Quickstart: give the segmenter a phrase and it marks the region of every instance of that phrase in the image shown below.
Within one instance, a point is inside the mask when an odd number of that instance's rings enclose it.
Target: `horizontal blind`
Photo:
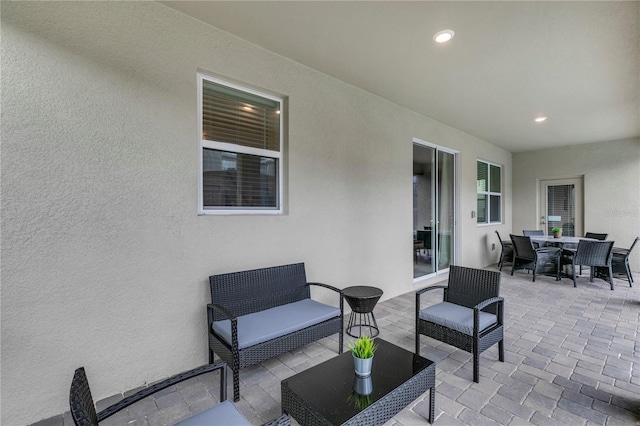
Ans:
[[[204,208],[277,208],[277,188],[278,164],[277,160],[273,158],[221,151],[210,149],[204,149],[203,156],[203,200]]]
[[[212,141],[230,143],[248,147],[263,149],[280,152],[280,102],[218,84],[208,80],[203,80],[202,99],[202,139]]]

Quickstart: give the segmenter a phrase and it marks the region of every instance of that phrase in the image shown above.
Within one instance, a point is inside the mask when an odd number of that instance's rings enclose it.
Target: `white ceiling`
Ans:
[[[504,2],[334,1],[168,1],[162,3],[276,53],[382,97],[431,118],[514,152],[566,145],[640,137],[640,2],[558,2]],[[453,29],[457,35],[446,45],[437,45],[431,38],[441,29]],[[538,114],[550,117],[543,124],[536,124],[533,120]]]

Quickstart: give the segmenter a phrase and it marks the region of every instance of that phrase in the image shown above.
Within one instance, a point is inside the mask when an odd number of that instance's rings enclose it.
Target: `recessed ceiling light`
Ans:
[[[537,123],[541,123],[547,120],[547,117],[545,116],[539,116],[541,117],[537,117],[533,120]]]
[[[452,30],[447,29],[439,32],[434,35],[433,39],[438,43],[444,43],[452,39],[455,34],[456,33]]]

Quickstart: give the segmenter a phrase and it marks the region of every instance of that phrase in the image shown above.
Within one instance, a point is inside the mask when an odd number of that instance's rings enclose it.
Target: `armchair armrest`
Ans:
[[[490,305],[498,302],[502,302],[504,301],[504,297],[494,297],[483,301],[476,305],[473,309],[476,310],[481,310]]]
[[[339,295],[339,302],[341,314],[343,313],[344,309],[344,294],[343,290],[339,289],[336,287],[327,284],[316,282],[308,282],[307,284],[308,286],[312,286],[312,285],[326,288],[334,291],[338,293]]]
[[[441,285],[435,285],[437,286],[432,286],[426,287],[416,291],[416,308],[415,312],[416,316],[416,323],[417,325],[419,320],[420,306],[420,298],[422,294],[428,291],[438,289],[444,289],[445,293],[445,295],[448,287],[449,286]]]
[[[227,374],[226,363],[222,362],[214,364],[209,364],[181,373],[175,375],[167,379],[161,381],[141,390],[127,397],[97,413],[97,420],[100,422],[127,407],[150,395],[188,379],[216,370],[220,370],[220,400],[221,402],[227,399],[226,390]]]
[[[479,315],[480,311],[488,306],[493,304],[497,304],[497,313],[496,311],[497,322],[498,326],[503,324],[503,307],[504,297],[493,297],[485,300],[473,307],[474,313],[474,336],[479,336]]]

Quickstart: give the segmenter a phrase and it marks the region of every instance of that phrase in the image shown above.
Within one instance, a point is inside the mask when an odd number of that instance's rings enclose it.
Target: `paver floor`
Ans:
[[[422,335],[421,354],[437,362],[436,385],[436,425],[640,425],[640,281],[631,289],[626,281],[615,279],[615,290],[611,291],[607,282],[597,279],[592,283],[583,274],[576,289],[568,278],[556,283],[551,277],[537,277],[535,284],[526,272],[520,270],[510,277],[510,267],[502,272],[501,294],[505,299],[505,362],[498,362],[497,345],[482,353],[480,361],[480,384],[472,381],[472,355]],[[337,336],[333,336],[240,371],[241,399],[236,405],[252,424],[258,425],[280,415],[280,380],[337,355]],[[217,376],[213,373],[166,390],[105,421],[101,425],[170,425],[217,402]],[[415,294],[411,292],[379,303],[375,309],[381,337],[413,352],[414,347]],[[426,424],[429,394],[425,394],[389,421],[387,425],[411,425]],[[37,426],[74,424],[68,414],[39,422]],[[422,299],[423,307],[442,300],[441,290],[425,293]],[[122,396],[115,396],[97,403],[100,410]],[[350,338],[345,335],[345,347]]]

